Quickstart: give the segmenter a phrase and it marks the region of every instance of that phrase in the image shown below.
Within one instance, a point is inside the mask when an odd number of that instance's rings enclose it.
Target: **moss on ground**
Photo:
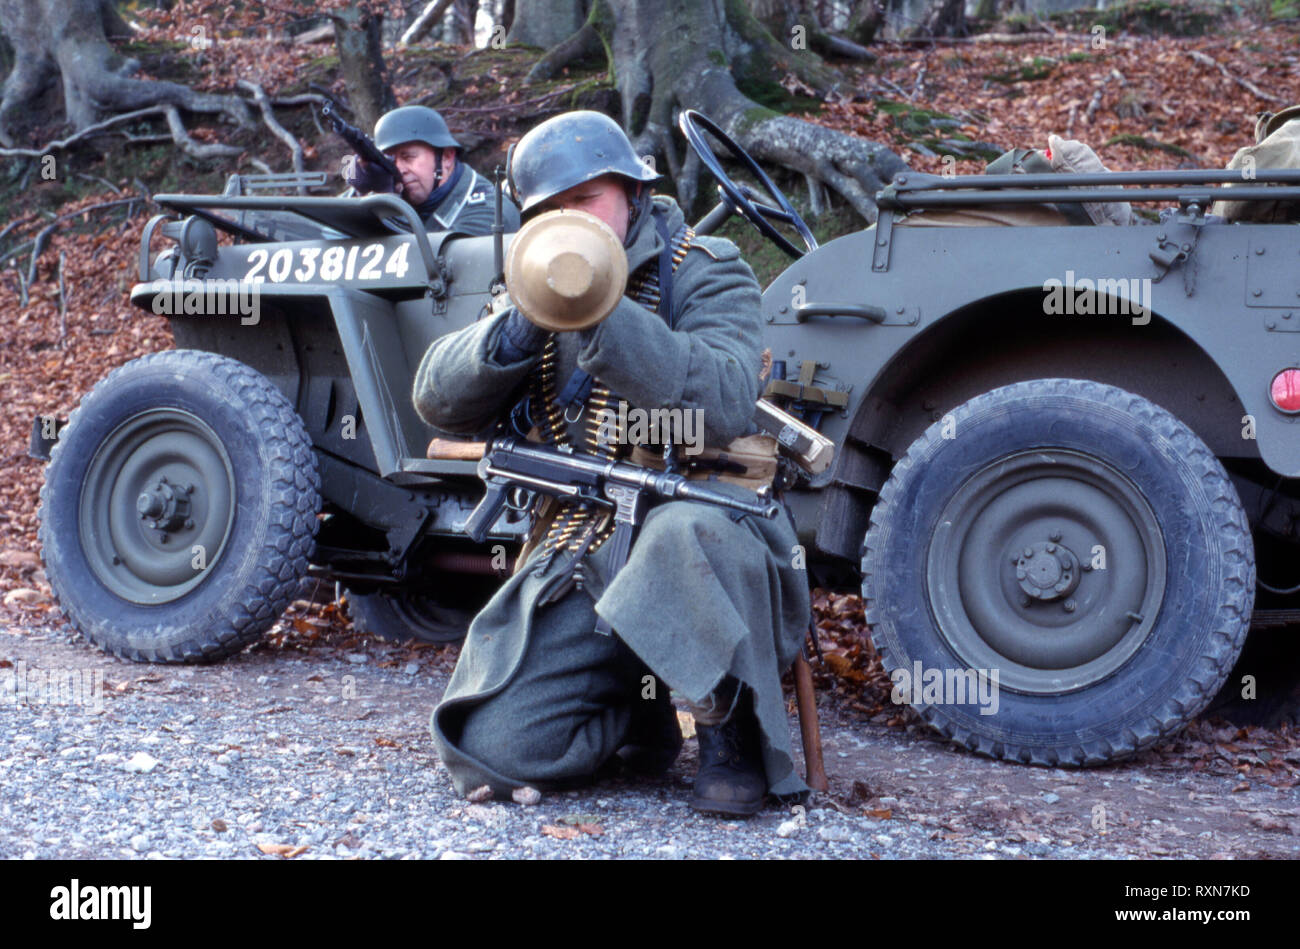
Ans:
[[[1157,141],[1138,134],[1124,133],[1113,136],[1105,142],[1105,146],[1118,145],[1126,145],[1143,149],[1163,151],[1181,158],[1195,158],[1192,153],[1178,145]]]
[[[1108,32],[1123,31],[1147,35],[1202,36],[1218,31],[1223,23],[1237,15],[1241,6],[1228,0],[1129,0],[1100,10],[1082,9],[1054,13],[1049,18],[1052,23],[1073,30],[1088,32],[1098,25]],[[1276,3],[1296,2],[1294,0],[1272,0]]]

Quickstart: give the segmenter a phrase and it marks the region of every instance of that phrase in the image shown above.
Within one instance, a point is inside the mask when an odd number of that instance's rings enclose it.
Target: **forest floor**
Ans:
[[[679,711],[687,741],[676,763],[661,778],[610,776],[584,789],[545,795],[534,805],[466,801],[457,795],[432,746],[427,722],[455,664],[456,647],[378,642],[335,621],[333,604],[291,608],[287,626],[237,657],[208,666],[146,666],[118,659],[90,647],[65,627],[0,627],[0,688],[11,675],[29,688],[26,697],[0,702],[0,858],[374,858],[465,859],[604,857],[648,859],[1297,859],[1300,855],[1296,778],[1300,770],[1300,729],[1245,727],[1202,719],[1168,742],[1123,762],[1084,770],[1029,767],[998,762],[946,746],[894,708],[865,716],[844,693],[823,687],[818,698],[829,789],[792,808],[773,802],[748,821],[698,815],[688,804],[698,753],[689,716]],[[55,705],[35,682],[73,671],[82,689]],[[789,718],[798,768],[802,767],[793,708]]]

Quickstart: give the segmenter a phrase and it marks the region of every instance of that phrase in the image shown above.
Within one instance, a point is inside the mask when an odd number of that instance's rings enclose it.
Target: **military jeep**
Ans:
[[[821,245],[763,170],[701,115],[685,114],[682,129],[720,185],[721,202],[698,226],[705,233],[738,211],[794,259],[762,295],[771,365],[765,395],[836,441],[835,464],[786,490],[813,581],[861,585],[872,636],[903,700],[950,739],[983,754],[1039,764],[1088,765],[1131,754],[1172,733],[1205,708],[1229,675],[1250,626],[1293,622],[1300,469],[1300,231],[1294,225],[1220,224],[1205,212],[1228,186],[1237,201],[1300,197],[1300,172],[1261,172],[1249,183],[1222,172],[1161,172],[1071,176],[900,176],[880,196],[877,224]],[[156,195],[164,211],[145,227],[132,303],[169,317],[178,349],[142,357],[110,373],[84,400],[55,440],[34,429],[35,451],[53,447],[42,495],[40,535],[49,578],[67,618],[85,637],[123,657],[193,662],[233,655],[265,632],[310,575],[344,586],[358,624],[381,634],[447,641],[461,635],[473,605],[504,576],[528,522],[510,510],[478,546],[462,530],[483,489],[472,461],[425,458],[432,431],[412,409],[412,374],[431,341],[484,315],[502,252],[495,238],[425,232],[409,207],[392,195],[346,198],[271,193],[321,183],[320,177],[233,178],[224,195]],[[915,226],[947,208],[1067,206],[1112,200],[1176,204],[1161,223],[1124,226]],[[772,205],[729,178],[703,135],[711,132],[768,192]],[[802,248],[774,226],[793,226]]]

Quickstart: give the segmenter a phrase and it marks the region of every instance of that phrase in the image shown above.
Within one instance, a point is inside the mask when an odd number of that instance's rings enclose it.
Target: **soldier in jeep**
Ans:
[[[461,160],[462,146],[451,134],[444,119],[433,109],[422,106],[405,106],[387,112],[376,123],[374,134],[375,146],[391,159],[402,174],[402,180],[395,183],[387,172],[357,156],[347,180],[358,193],[395,192],[403,196],[416,210],[429,230],[456,230],[473,236],[490,234],[494,213],[492,182]],[[517,230],[520,223],[518,210],[511,200],[503,200],[504,229],[508,233]]]

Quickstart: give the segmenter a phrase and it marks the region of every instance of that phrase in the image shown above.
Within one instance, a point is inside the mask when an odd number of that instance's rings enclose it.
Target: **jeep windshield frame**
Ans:
[[[1300,200],[1300,169],[1259,169],[1248,177],[1238,170],[1174,170],[1072,174],[1066,173],[946,176],[905,172],[876,194],[876,202],[882,210],[904,211],[985,205],[990,203],[1009,204],[1176,201],[1183,206],[1195,204],[1205,209],[1215,200],[1245,201]]]

